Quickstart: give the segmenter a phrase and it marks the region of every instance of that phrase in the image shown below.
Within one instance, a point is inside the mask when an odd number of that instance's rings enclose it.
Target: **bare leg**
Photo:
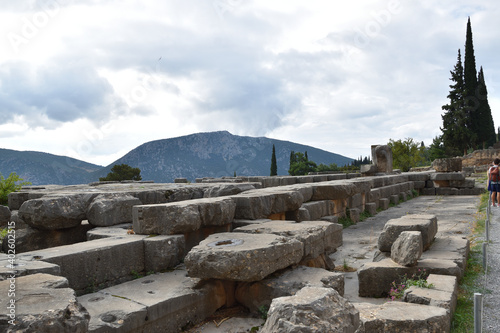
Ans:
[[[500,204],[500,192],[496,192],[497,196],[497,204]]]
[[[494,206],[495,206],[496,198],[499,193],[495,192],[491,192],[491,205]]]

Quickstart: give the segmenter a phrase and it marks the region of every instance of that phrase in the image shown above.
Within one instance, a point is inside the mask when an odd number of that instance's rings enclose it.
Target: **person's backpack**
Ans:
[[[489,180],[492,182],[499,182],[500,174],[500,168],[495,166],[491,168],[489,175]]]

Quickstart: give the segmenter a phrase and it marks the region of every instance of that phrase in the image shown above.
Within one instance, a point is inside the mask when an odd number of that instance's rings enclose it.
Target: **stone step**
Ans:
[[[413,286],[405,290],[403,300],[406,302],[440,307],[446,309],[448,313],[453,314],[455,310],[457,301],[458,285],[457,278],[454,276],[439,275],[435,274],[430,274],[427,280],[428,283],[434,285],[430,288],[424,288]]]

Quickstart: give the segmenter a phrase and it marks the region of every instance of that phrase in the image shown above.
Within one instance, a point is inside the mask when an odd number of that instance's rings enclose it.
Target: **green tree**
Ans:
[[[277,163],[276,158],[275,145],[273,144],[271,160],[270,175],[271,176],[276,176],[277,174]]]
[[[436,159],[444,158],[447,156],[446,155],[441,136],[436,136],[433,140],[433,141],[428,150],[428,155],[431,162],[435,160]]]
[[[406,138],[404,141],[400,140],[395,141],[391,139],[388,144],[392,150],[393,158],[393,168],[401,169],[402,172],[407,172],[413,167],[417,166],[423,159],[423,149],[411,138]]]
[[[126,164],[122,164],[118,165],[115,165],[111,168],[111,172],[105,177],[100,177],[98,181],[112,181],[133,180],[138,181],[142,179],[140,172],[141,172],[139,168],[133,168]]]
[[[477,132],[478,138],[478,142],[481,147],[485,149],[493,145],[496,141],[496,137],[495,128],[488,100],[488,96],[486,84],[485,82],[483,68],[481,67],[478,75],[477,94],[476,94],[479,100],[479,106],[477,110],[479,128],[482,129]]]
[[[464,77],[460,50],[459,48],[456,64],[453,71],[450,71],[451,75],[450,80],[454,83],[449,86],[451,89],[448,96],[449,103],[441,107],[446,112],[442,115],[443,125],[440,129],[443,133],[441,137],[442,143],[447,156],[454,156],[466,154],[468,148],[474,140],[474,135],[469,121],[467,116],[468,114],[465,102],[465,90]]]
[[[477,87],[478,83],[476,66],[473,43],[473,38],[471,25],[469,16],[467,24],[464,60],[464,76],[465,100],[464,98],[466,112],[467,124],[474,135],[472,138],[472,147],[475,148],[478,143],[478,134],[481,130],[480,123],[480,118],[477,111],[479,107],[479,101],[476,95]]]
[[[32,184],[30,182],[26,182],[21,178],[13,171],[6,179],[0,172],[0,205],[8,205],[8,193],[19,191],[23,186]]]
[[[304,154],[298,152],[293,154],[294,155],[293,159],[291,156],[291,162],[290,167],[288,171],[289,174],[294,176],[299,175],[305,175],[309,173],[310,172],[314,172],[317,170],[317,166],[315,162],[306,159]]]
[[[322,163],[320,164],[319,164],[316,171],[319,172],[335,171],[339,171],[339,168],[336,163],[332,163],[328,165]]]

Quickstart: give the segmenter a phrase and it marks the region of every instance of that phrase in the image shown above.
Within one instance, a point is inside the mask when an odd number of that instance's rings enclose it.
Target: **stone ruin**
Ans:
[[[358,174],[339,174],[287,177],[239,177],[235,179],[200,179],[195,183],[155,184],[142,182],[124,183],[96,183],[88,185],[32,187],[9,195],[9,211],[2,210],[3,221],[14,221],[16,225],[16,241],[15,279],[17,307],[15,325],[10,324],[8,315],[0,315],[0,329],[7,331],[39,332],[41,327],[52,332],[180,332],[212,315],[219,309],[240,304],[254,312],[269,306],[268,319],[259,332],[286,332],[305,327],[317,327],[319,331],[359,332],[394,331],[408,323],[408,315],[415,331],[448,332],[456,298],[456,286],[463,273],[469,245],[466,240],[446,241],[436,238],[437,222],[435,217],[427,215],[406,216],[388,222],[379,239],[379,253],[376,260],[359,269],[359,297],[385,297],[391,282],[400,276],[425,268],[436,287],[434,294],[414,288],[405,295],[407,302],[391,302],[380,305],[359,303],[355,306],[344,298],[344,274],[332,271],[335,265],[330,256],[342,245],[342,227],[338,219],[348,217],[356,224],[365,210],[373,215],[413,196],[417,192],[424,195],[474,195],[484,192],[462,173],[430,171],[362,177]],[[0,307],[6,308],[10,299],[6,297],[13,275],[7,254],[1,253],[0,261]],[[9,249],[5,241],[2,249]]]

